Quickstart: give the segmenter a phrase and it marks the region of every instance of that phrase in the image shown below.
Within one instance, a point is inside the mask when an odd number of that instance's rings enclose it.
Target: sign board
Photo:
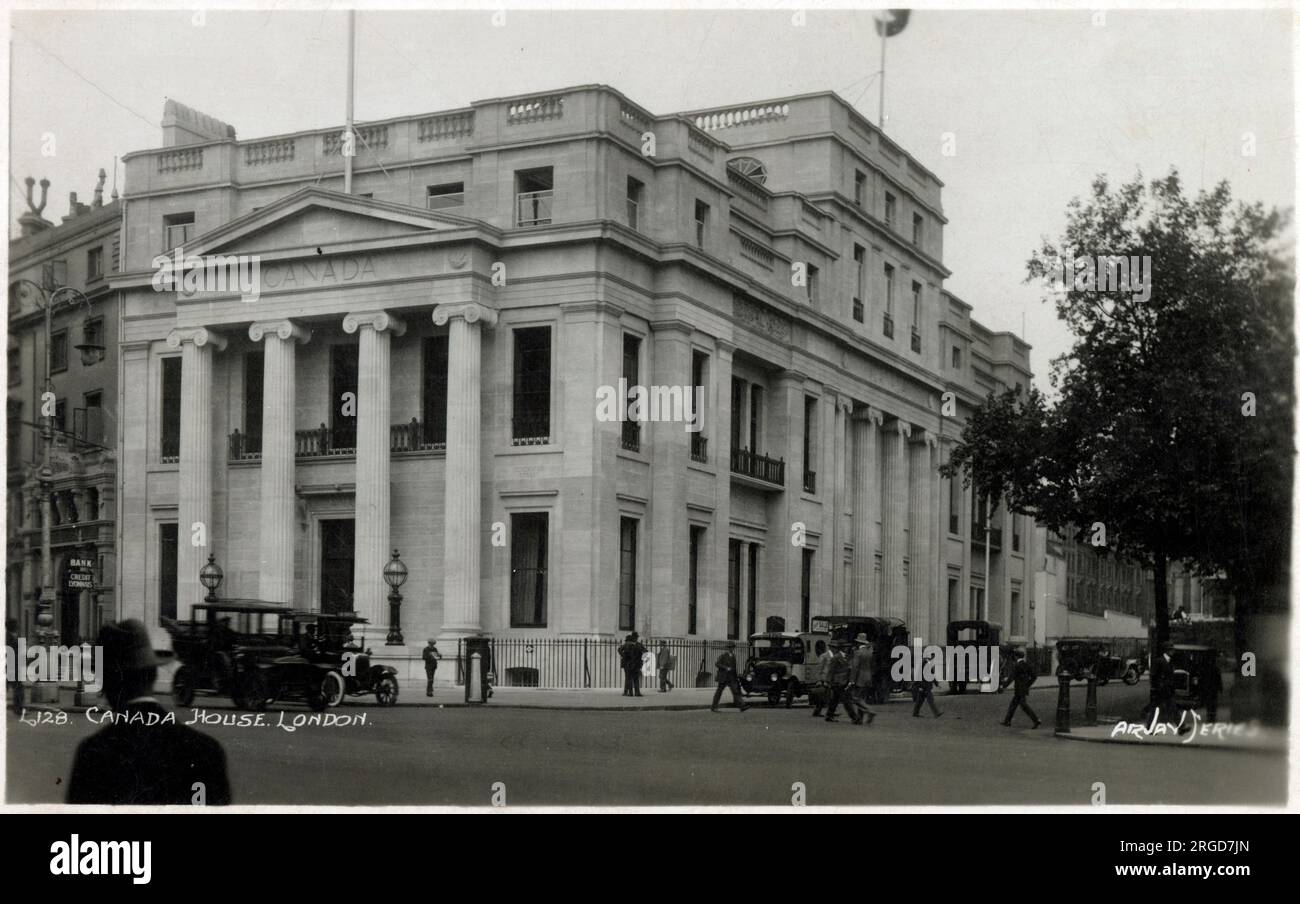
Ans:
[[[70,591],[77,590],[91,590],[95,587],[94,574],[95,562],[93,558],[77,557],[72,557],[68,560],[65,575],[65,589]]]

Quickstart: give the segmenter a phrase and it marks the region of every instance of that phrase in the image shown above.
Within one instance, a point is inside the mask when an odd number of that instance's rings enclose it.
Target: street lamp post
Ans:
[[[383,579],[392,588],[388,598],[390,605],[390,628],[386,638],[386,646],[396,646],[405,645],[400,625],[400,616],[401,596],[399,589],[405,582],[408,576],[408,568],[401,562],[398,550],[394,548],[391,560],[383,567]]]
[[[47,413],[42,416],[42,459],[38,474],[41,502],[41,581],[37,615],[37,641],[47,647],[54,645],[54,618],[52,608],[55,591],[52,558],[53,472],[54,410],[49,398],[53,394],[52,375],[52,352],[53,314],[67,297],[80,302],[91,312],[91,303],[83,293],[69,286],[58,287],[48,294],[45,287],[31,280],[23,278],[16,281],[35,288],[36,305],[43,311],[44,335],[44,375],[42,407]],[[75,347],[81,352],[83,364],[89,365],[101,360],[104,346],[91,342],[83,323],[83,342]],[[49,690],[33,688],[34,702],[51,702],[35,698],[47,696]]]

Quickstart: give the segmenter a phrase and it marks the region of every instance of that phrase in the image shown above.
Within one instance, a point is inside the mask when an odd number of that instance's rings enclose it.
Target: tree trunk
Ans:
[[[1154,596],[1156,631],[1155,648],[1150,651],[1152,656],[1159,655],[1160,646],[1169,640],[1168,575],[1168,562],[1164,552],[1157,552],[1154,557]]]

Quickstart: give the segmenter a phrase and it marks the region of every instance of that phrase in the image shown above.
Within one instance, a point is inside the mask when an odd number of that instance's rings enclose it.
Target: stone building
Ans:
[[[43,218],[48,182],[42,181],[40,202],[33,199],[34,180],[28,179],[28,211],[19,218],[19,236],[9,242],[7,447],[6,617],[16,620],[24,636],[34,636],[41,578],[43,423],[47,343],[43,305],[51,295],[57,299],[49,335],[50,389],[53,393],[54,432],[49,467],[54,629],[65,644],[93,638],[102,619],[113,617],[115,583],[116,406],[118,389],[115,357],[110,350],[116,342],[118,322],[116,295],[109,287],[109,278],[119,265],[121,204],[115,190],[109,204],[102,199],[106,174],[102,171],[90,205],[70,193],[69,212],[58,225]],[[88,305],[69,292],[55,294],[62,287],[77,289]],[[102,346],[104,350],[79,353],[78,345]]]
[[[424,639],[477,633],[537,637],[743,637],[776,614],[795,627],[824,612],[901,616],[920,637],[940,637],[947,618],[977,612],[1027,636],[1034,531],[999,508],[988,530],[970,492],[937,473],[970,410],[990,388],[1029,384],[1028,345],[975,323],[970,306],[944,290],[942,183],[832,92],[658,116],[604,85],[582,87],[476,102],[464,109],[367,123],[356,130],[353,193],[342,194],[345,146],[339,127],[239,141],[230,126],[169,102],[162,147],[127,155],[119,361],[123,438],[119,471],[122,612],[155,621],[201,599],[198,570],[210,554],[226,574],[221,592],[367,616],[376,653],[413,664]],[[179,245],[187,258],[257,261],[258,291],[171,289],[156,276]],[[599,400],[638,386],[669,402],[700,386],[697,432],[676,418],[634,423],[600,416]],[[400,617],[407,645],[384,647],[389,618],[381,570],[395,547],[409,570]]]

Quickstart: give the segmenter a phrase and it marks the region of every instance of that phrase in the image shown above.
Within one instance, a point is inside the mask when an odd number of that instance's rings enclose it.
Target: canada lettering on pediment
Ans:
[[[326,286],[360,281],[376,278],[375,268],[370,254],[338,256],[327,258],[279,262],[263,262],[261,266],[261,280],[263,289],[293,289]]]
[[[741,325],[778,340],[789,341],[791,334],[791,325],[789,319],[775,310],[743,296],[735,295],[733,309],[736,321]]]

